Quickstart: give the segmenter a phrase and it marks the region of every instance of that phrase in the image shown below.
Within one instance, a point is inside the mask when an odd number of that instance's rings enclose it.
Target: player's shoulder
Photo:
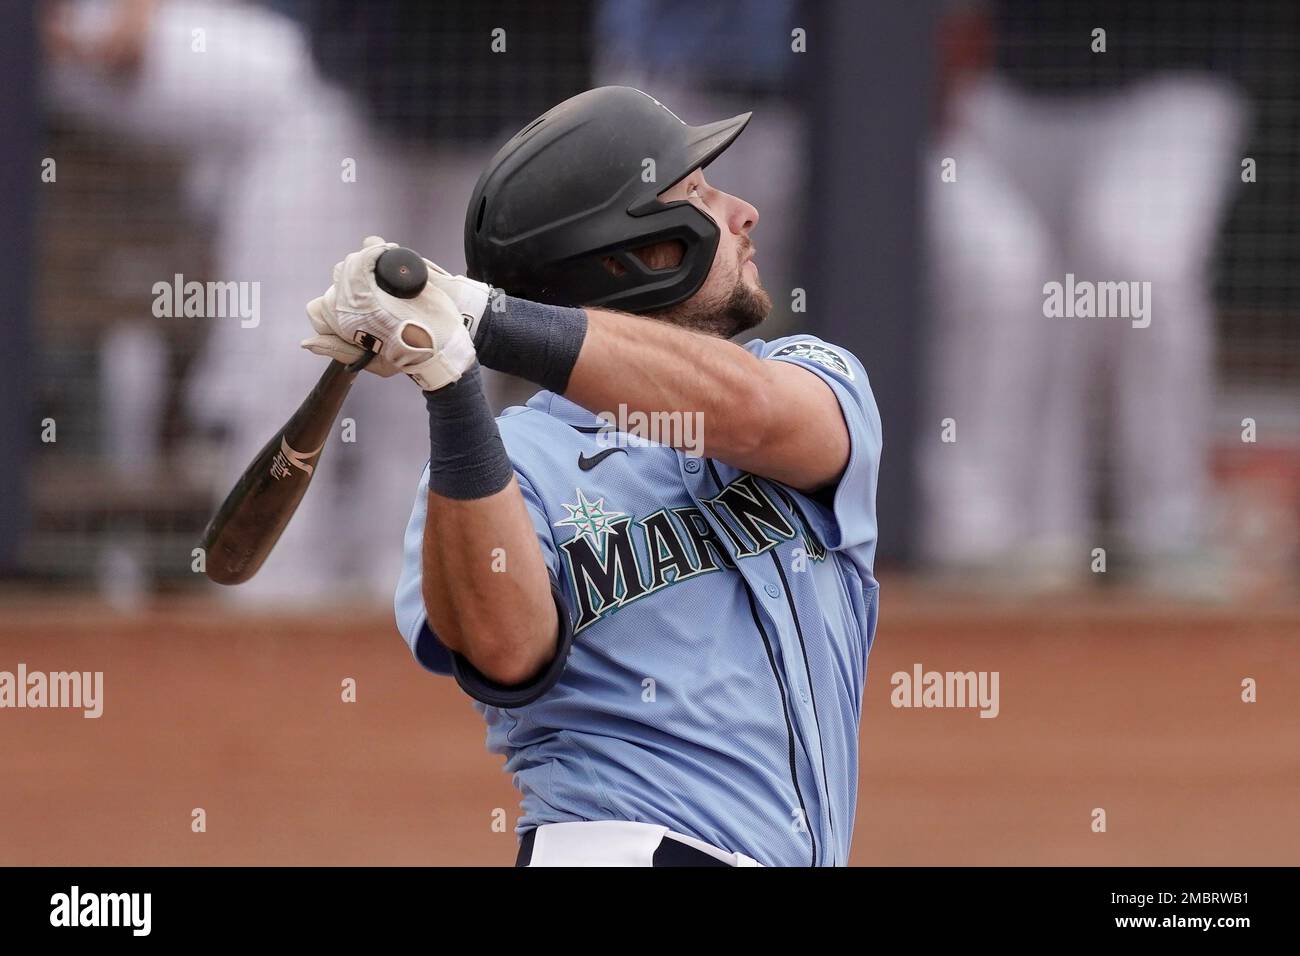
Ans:
[[[850,350],[807,333],[800,333],[771,340],[753,339],[743,346],[758,358],[782,360],[832,372],[837,376],[850,382],[865,381],[866,375],[863,364]]]
[[[508,407],[496,419],[503,442],[512,458],[527,456],[531,458],[545,458],[560,454],[570,447],[583,444],[586,437],[601,427],[601,420],[584,409],[551,392],[543,390],[535,394],[525,405]]]
[[[598,424],[600,420],[575,404],[548,390],[540,390],[528,399],[525,404],[507,407],[496,418],[499,428],[515,429],[557,426],[564,427],[584,423],[588,418]]]

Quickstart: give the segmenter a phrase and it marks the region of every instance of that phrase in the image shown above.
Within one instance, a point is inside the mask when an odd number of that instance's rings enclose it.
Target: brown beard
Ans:
[[[738,272],[730,292],[722,296],[704,296],[697,294],[684,302],[649,314],[654,318],[703,333],[724,338],[730,338],[758,326],[772,310],[771,297],[760,286],[755,288],[745,284],[743,273]]]

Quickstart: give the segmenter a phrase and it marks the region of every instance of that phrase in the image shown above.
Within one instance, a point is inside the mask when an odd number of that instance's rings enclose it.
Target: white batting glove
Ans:
[[[346,362],[354,361],[365,351],[377,353],[366,368],[385,377],[402,371],[426,390],[435,390],[457,380],[476,361],[472,340],[459,307],[431,278],[417,297],[405,300],[382,291],[375,281],[374,266],[381,253],[398,246],[379,237],[367,237],[359,250],[334,266],[334,283],[323,295],[307,303],[307,314],[317,334],[301,344],[310,351]]]
[[[349,365],[366,355],[366,351],[345,341],[336,335],[331,333],[309,337],[301,341],[301,347],[318,355],[336,360],[345,365]],[[366,371],[388,378],[398,373],[399,369],[377,354],[365,367]]]
[[[429,272],[429,280],[450,297],[459,309],[472,341],[474,339],[480,322],[488,307],[492,287],[488,284],[471,279],[463,275],[452,275],[442,268],[426,258],[424,261]]]

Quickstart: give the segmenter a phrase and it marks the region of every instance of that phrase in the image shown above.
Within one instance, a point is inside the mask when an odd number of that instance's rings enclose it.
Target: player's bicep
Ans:
[[[778,361],[762,361],[765,397],[765,421],[750,460],[727,463],[808,493],[833,485],[842,474],[849,459],[850,443],[847,425],[834,392],[821,378],[800,366]]]
[[[881,420],[864,367],[850,352],[811,336],[800,336],[766,344],[766,364],[791,366],[818,379],[832,396],[848,443],[847,454],[838,477],[831,483],[815,490],[813,497],[826,506],[829,519],[821,530],[827,547],[837,550],[863,546],[873,550],[877,532],[875,501],[882,442]]]

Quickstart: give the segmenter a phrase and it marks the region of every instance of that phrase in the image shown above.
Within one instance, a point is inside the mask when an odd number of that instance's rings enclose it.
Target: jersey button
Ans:
[[[694,474],[699,472],[701,466],[698,459],[690,458],[685,461],[684,468],[687,473]]]
[[[766,584],[764,589],[768,596],[772,598],[776,598],[780,596],[780,590],[775,584]]]

